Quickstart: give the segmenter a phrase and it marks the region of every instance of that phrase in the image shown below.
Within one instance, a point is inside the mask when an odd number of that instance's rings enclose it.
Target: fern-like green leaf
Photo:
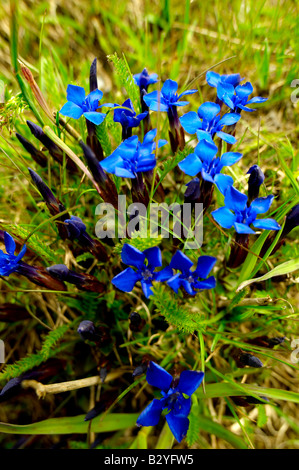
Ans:
[[[122,58],[118,57],[117,52],[112,55],[108,55],[108,60],[112,62],[114,66],[116,72],[121,84],[125,89],[127,93],[133,104],[135,111],[141,112],[141,107],[139,97],[139,88],[135,83],[131,72],[125,57],[124,53]]]

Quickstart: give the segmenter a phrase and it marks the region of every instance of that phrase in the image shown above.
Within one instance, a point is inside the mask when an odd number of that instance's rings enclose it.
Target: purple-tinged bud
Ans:
[[[148,363],[141,363],[140,365],[135,368],[132,374],[133,379],[134,378],[138,376],[143,375],[145,373],[146,373],[148,367]]]
[[[64,221],[67,226],[66,226],[70,240],[78,239],[80,236],[86,232],[86,226],[79,217],[75,216],[71,216],[71,218],[69,219],[65,219]]]
[[[263,363],[260,360],[260,359],[253,355],[248,353],[242,353],[239,358],[240,363],[244,366],[259,368],[263,367]]]
[[[200,195],[200,183],[199,178],[196,177],[186,184],[187,188],[184,194],[184,203],[195,203],[199,201]]]
[[[98,159],[97,159],[95,154],[91,148],[82,141],[79,142],[79,143],[82,149],[89,168],[92,174],[95,181],[100,185],[102,185],[106,183],[108,179],[108,176],[107,176],[99,163]]]
[[[39,150],[33,145],[25,138],[24,137],[17,133],[16,132],[16,136],[25,149],[31,156],[36,163],[42,167],[46,167],[48,163],[48,159],[44,153]]]
[[[290,232],[292,230],[298,226],[299,226],[299,204],[296,204],[287,215],[286,218],[285,224],[281,235],[281,239],[285,238]]]
[[[55,216],[65,211],[65,207],[61,203],[54,195],[48,186],[44,182],[40,176],[32,169],[28,168],[31,177],[33,182],[37,188],[44,200],[51,215]],[[60,237],[64,240],[68,238],[68,233],[65,225],[59,222],[64,222],[65,220],[70,219],[70,215],[67,212],[55,220]]]
[[[281,344],[285,341],[285,337],[279,337],[269,338],[266,336],[261,336],[251,339],[247,340],[247,343],[250,344],[262,347],[268,348],[272,348],[277,345]]]
[[[82,339],[97,342],[100,338],[96,328],[93,322],[89,320],[85,320],[80,323],[78,328],[77,331]]]
[[[31,121],[27,120],[26,122],[31,132],[48,150],[51,156],[61,165],[63,164],[64,160],[63,158],[64,154],[63,150],[58,147],[56,143],[55,143],[46,135],[41,127]],[[67,168],[74,171],[77,171],[77,168],[74,162],[70,158],[66,156],[66,160]]]
[[[92,63],[90,69],[89,81],[90,89],[90,93],[98,88],[97,73],[97,58],[95,58]]]
[[[248,170],[247,174],[251,174],[250,175],[248,182],[248,207],[251,203],[251,202],[259,196],[259,193],[260,187],[264,181],[265,177],[264,174],[258,165],[254,165]]]
[[[145,323],[145,322],[137,312],[131,312],[129,316],[129,320],[130,322],[129,327],[131,331],[136,332],[141,331]]]
[[[24,276],[32,282],[47,289],[57,291],[65,291],[66,287],[62,281],[62,280],[55,279],[49,274],[45,268],[36,266],[31,266],[21,261],[17,267],[16,272]]]
[[[53,278],[73,284],[78,288],[85,291],[98,292],[100,293],[104,291],[105,287],[103,283],[99,282],[94,276],[87,274],[80,274],[70,270],[63,264],[57,264],[59,265],[54,265],[50,267],[46,268],[47,271]]]
[[[284,343],[285,339],[285,338],[283,335],[282,337],[278,337],[268,338],[268,341],[269,347],[273,347],[281,344]]]
[[[240,266],[245,260],[248,254],[249,236],[248,234],[242,234],[236,233],[235,236],[235,243],[232,244],[230,256],[227,265],[230,268],[236,268]]]
[[[40,176],[33,170],[30,168],[28,168],[31,177],[33,182],[37,188],[43,198],[47,204],[57,207],[57,213],[59,212],[58,201],[50,189],[44,182]]]
[[[84,419],[84,421],[89,421],[95,418],[100,414],[104,412],[106,408],[106,403],[102,401],[101,402],[97,402],[94,408],[91,409],[86,415]]]
[[[177,109],[177,107],[173,105],[170,105],[167,114],[168,114],[169,126],[170,126],[169,135],[171,147],[171,148],[174,154],[178,149],[183,150],[185,146],[185,137],[184,130],[180,123],[178,116]]]

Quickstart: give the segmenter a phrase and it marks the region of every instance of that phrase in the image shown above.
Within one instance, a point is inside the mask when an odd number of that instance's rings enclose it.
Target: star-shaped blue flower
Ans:
[[[239,85],[242,80],[240,74],[236,73],[237,74],[223,74],[221,75],[213,71],[208,71],[206,75],[206,79],[208,84],[212,87],[218,88],[217,87],[219,83],[227,83],[232,85],[235,87]]]
[[[226,113],[221,119],[220,114],[220,107],[218,104],[211,102],[205,102],[199,107],[197,112],[188,112],[180,118],[180,122],[185,131],[191,134],[197,133],[199,140],[213,138],[215,134],[223,140],[231,144],[237,143],[235,137],[222,131],[223,127],[232,125],[239,121],[241,116],[236,113]]]
[[[171,111],[171,108],[175,106],[184,106],[190,103],[186,101],[179,101],[182,96],[189,95],[198,91],[194,89],[192,90],[187,90],[183,92],[179,95],[177,93],[178,87],[178,83],[168,78],[163,85],[161,91],[154,91],[144,96],[144,100],[147,105],[151,110],[156,111],[167,112]]]
[[[193,266],[193,262],[183,253],[181,251],[177,251],[173,257],[169,266],[171,268],[182,272],[177,274],[168,279],[167,284],[177,293],[180,288],[183,287],[187,293],[193,296],[197,294],[199,290],[215,288],[216,284],[216,281],[214,276],[207,277],[215,264],[217,260],[213,257],[209,256],[200,256],[198,259],[196,270],[191,271],[191,267]]]
[[[128,266],[132,266],[138,270],[135,270],[130,267],[126,269],[113,278],[111,283],[123,292],[131,292],[138,281],[140,281],[144,294],[147,298],[153,294],[151,287],[153,281],[164,281],[168,279],[173,275],[172,270],[168,266],[159,272],[156,272],[155,269],[162,266],[162,257],[159,247],[154,247],[147,249],[142,252],[136,248],[128,244],[124,244],[121,255],[122,262]]]
[[[151,74],[147,74],[149,73],[145,67],[142,72],[134,75],[133,77],[135,82],[140,89],[141,90],[145,90],[147,91],[149,85],[152,84],[157,83],[158,79],[158,75],[155,73]]]
[[[130,129],[128,128],[138,127],[141,121],[146,117],[148,113],[147,111],[137,115],[135,111],[131,100],[127,99],[122,105],[114,104],[114,122],[119,122],[125,130]]]
[[[216,222],[224,228],[229,229],[233,226],[238,234],[254,234],[255,232],[250,227],[251,223],[256,228],[270,230],[280,230],[281,228],[279,224],[272,218],[261,219],[257,219],[257,215],[268,212],[275,196],[270,195],[266,197],[260,197],[253,200],[249,206],[247,206],[248,197],[232,186],[227,189],[225,196],[225,206],[218,209],[212,212],[212,215]]]
[[[222,101],[232,110],[236,113],[240,113],[242,110],[251,112],[256,110],[248,107],[248,105],[257,103],[261,103],[267,101],[267,98],[259,97],[254,97],[249,100],[249,96],[253,93],[253,88],[250,82],[246,82],[246,83],[242,85],[238,85],[236,88],[232,85],[228,83],[219,82],[217,86],[217,94],[218,98]]]
[[[135,178],[138,172],[145,172],[151,170],[155,167],[156,161],[154,153],[156,146],[155,138],[157,133],[157,129],[153,129],[147,133],[144,137],[143,143],[140,143],[137,136],[130,137],[120,144],[119,146],[111,155],[100,162],[101,167],[106,171],[120,177]],[[158,140],[158,146],[159,148],[168,142],[165,140]]]
[[[19,265],[20,261],[24,255],[26,251],[26,245],[23,246],[20,252],[17,256],[14,253],[16,249],[16,245],[14,240],[9,233],[5,232],[4,235],[4,240],[6,252],[5,254],[1,249],[0,252],[0,276],[8,276],[12,273],[16,271]]]
[[[233,184],[233,180],[231,176],[222,174],[220,173],[223,167],[232,165],[237,162],[242,158],[242,154],[237,152],[226,152],[220,157],[216,157],[218,150],[217,146],[211,141],[201,140],[195,148],[194,153],[190,154],[178,164],[179,168],[188,175],[194,176],[200,173],[203,179],[217,185],[218,188],[224,195],[227,188]]]
[[[190,370],[186,370],[181,373],[179,380],[174,379],[167,371],[157,364],[151,361],[148,367],[146,377],[147,382],[152,386],[160,389],[162,396],[160,399],[154,399],[139,416],[137,421],[137,425],[142,426],[154,426],[158,424],[161,414],[163,410],[168,410],[166,416],[166,420],[172,433],[177,441],[181,442],[186,435],[189,427],[189,421],[188,417],[191,407],[191,396],[198,388],[202,382],[205,373]],[[187,399],[184,395],[188,395]]]
[[[72,85],[68,85],[67,90],[67,102],[60,111],[60,114],[75,119],[79,119],[83,115],[89,121],[96,125],[98,125],[102,123],[106,116],[106,114],[97,112],[96,113],[97,109],[103,106],[112,106],[109,104],[99,106],[99,102],[103,96],[103,92],[98,89],[92,91],[89,95],[85,96],[85,91],[83,87]]]

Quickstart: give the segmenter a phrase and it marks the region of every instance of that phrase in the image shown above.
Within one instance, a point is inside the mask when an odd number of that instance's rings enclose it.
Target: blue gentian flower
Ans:
[[[269,230],[280,230],[280,225],[275,220],[270,218],[262,219],[257,219],[258,214],[266,213],[269,209],[275,196],[270,195],[266,197],[260,197],[252,201],[249,207],[247,204],[248,200],[247,196],[243,194],[232,186],[227,189],[225,196],[225,206],[218,209],[212,212],[212,215],[216,222],[224,228],[229,229],[233,226],[238,234],[254,234],[255,232],[250,227],[251,223],[255,228]]]
[[[226,113],[221,119],[220,114],[220,107],[217,103],[209,102],[205,102],[199,107],[197,112],[188,112],[180,118],[180,122],[185,131],[191,134],[197,133],[199,140],[204,139],[212,140],[215,134],[223,140],[231,144],[237,143],[235,137],[222,131],[223,127],[232,125],[239,121],[241,116],[236,113]]]
[[[142,72],[134,75],[133,76],[135,82],[140,89],[141,90],[145,90],[147,91],[149,85],[152,84],[157,83],[158,79],[158,75],[155,73],[151,74],[147,74],[149,73],[145,67]]]
[[[232,110],[236,113],[241,113],[241,110],[251,112],[256,110],[246,106],[255,103],[261,103],[267,101],[267,98],[259,97],[254,97],[249,100],[249,96],[253,93],[253,88],[250,82],[246,82],[246,83],[242,85],[238,85],[235,89],[233,85],[227,83],[219,82],[217,86],[217,94],[218,98],[222,101]]]
[[[237,74],[228,74],[230,75],[223,74],[221,75],[213,71],[208,71],[206,75],[206,79],[208,84],[212,87],[218,88],[217,87],[219,83],[227,83],[232,85],[235,87],[239,85],[242,80],[240,74],[236,73]]]
[[[199,172],[204,180],[216,184],[219,190],[224,194],[227,188],[233,184],[233,180],[231,176],[222,174],[220,173],[223,167],[232,165],[237,162],[242,158],[242,154],[237,152],[226,152],[220,157],[216,157],[218,150],[217,146],[211,141],[201,140],[195,148],[194,153],[190,154],[178,164],[179,168],[189,176],[196,176]]]
[[[140,281],[144,294],[147,298],[153,294],[151,287],[153,281],[164,281],[168,279],[173,275],[172,270],[168,266],[159,272],[155,272],[155,269],[162,266],[162,258],[160,249],[158,247],[154,247],[147,249],[142,252],[136,248],[128,244],[124,244],[121,255],[122,262],[128,266],[132,266],[138,270],[135,270],[130,267],[126,269],[113,278],[111,283],[123,292],[131,292],[138,281]]]
[[[98,89],[92,91],[89,95],[85,96],[85,91],[83,87],[72,85],[68,85],[67,90],[67,102],[60,111],[60,114],[75,119],[79,119],[83,115],[89,121],[96,125],[98,125],[102,123],[106,116],[106,114],[97,112],[96,113],[97,109],[103,106],[114,106],[109,104],[99,106],[99,102],[103,96],[103,92]]]
[[[174,106],[184,106],[190,103],[186,101],[179,101],[182,96],[189,95],[198,91],[194,89],[190,90],[183,91],[180,95],[177,94],[178,84],[174,81],[168,78],[163,85],[161,91],[154,91],[144,96],[144,100],[151,110],[155,111],[168,112]]]
[[[16,245],[14,240],[9,233],[5,232],[4,235],[4,240],[6,252],[5,254],[1,249],[0,252],[0,276],[8,276],[17,270],[20,262],[26,251],[26,245],[23,246],[20,252],[17,256],[14,253],[16,249]]]
[[[155,138],[157,133],[157,129],[153,129],[147,133],[144,137],[143,143],[139,143],[138,136],[133,136],[127,139],[119,145],[119,146],[111,155],[100,162],[101,167],[106,171],[121,177],[136,178],[136,174],[140,172],[145,172],[151,170],[155,167],[156,163],[154,152],[156,145]],[[158,146],[159,148],[168,142],[165,140],[158,140]]]
[[[191,271],[191,267],[193,266],[193,262],[183,253],[181,251],[177,251],[173,257],[169,266],[171,268],[181,271],[181,273],[176,274],[167,280],[167,284],[177,293],[180,288],[183,287],[187,293],[194,296],[198,293],[198,290],[209,289],[216,287],[216,281],[214,276],[207,277],[217,260],[213,257],[209,256],[200,256],[198,259],[196,270]]]
[[[188,416],[191,409],[191,396],[199,387],[204,377],[204,373],[190,370],[186,370],[181,373],[179,380],[175,379],[163,368],[150,360],[147,371],[146,378],[147,382],[152,386],[160,389],[162,396],[160,399],[154,399],[139,416],[137,421],[137,425],[142,426],[154,426],[158,424],[161,414],[163,410],[168,410],[166,416],[166,420],[172,433],[177,441],[181,442],[186,435],[189,427],[189,421]],[[187,399],[184,395],[188,395]]]
[[[132,133],[132,127],[138,127],[140,123],[149,113],[146,111],[138,115],[137,116],[132,103],[131,99],[127,99],[122,105],[114,104],[114,122],[118,122],[121,123],[123,131],[123,140],[129,137],[131,137]]]

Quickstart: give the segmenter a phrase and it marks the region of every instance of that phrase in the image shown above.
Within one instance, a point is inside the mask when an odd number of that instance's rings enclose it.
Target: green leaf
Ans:
[[[273,269],[264,275],[263,276],[245,281],[239,285],[237,291],[239,291],[245,287],[255,282],[261,282],[276,276],[284,275],[292,272],[298,269],[299,269],[299,258],[296,258],[296,259],[288,261],[277,266]]]
[[[84,421],[85,415],[79,415],[72,417],[54,418],[45,420],[27,425],[17,425],[5,423],[0,423],[0,432],[10,434],[43,435],[74,434],[84,434],[89,432],[89,428],[90,422]],[[96,432],[101,433],[122,430],[135,426],[139,413],[131,414],[120,413],[105,415],[101,420],[101,416],[91,421],[90,432]]]
[[[223,439],[229,443],[235,448],[240,449],[247,449],[248,447],[241,438],[236,435],[230,431],[226,429],[221,425],[204,416],[198,416],[197,422],[199,430],[206,432],[209,434],[215,434],[218,438]]]

